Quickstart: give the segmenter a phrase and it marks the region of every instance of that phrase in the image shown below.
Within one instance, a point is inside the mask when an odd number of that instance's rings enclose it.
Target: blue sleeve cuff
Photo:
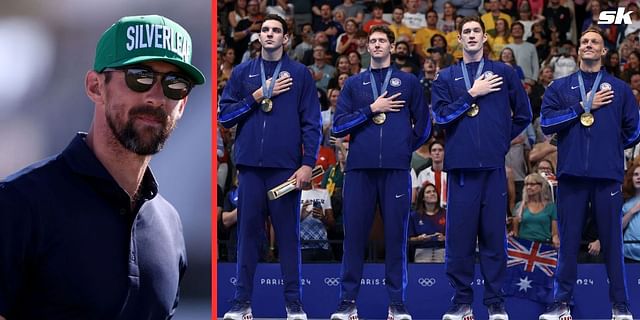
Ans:
[[[371,109],[370,105],[366,105],[360,109],[363,114],[368,118],[371,118],[373,115],[373,113]]]
[[[584,114],[584,110],[580,103],[581,102],[579,102],[575,104],[570,107],[575,111],[576,115],[580,116],[583,112]]]
[[[312,168],[314,168],[315,164],[316,164],[316,160],[315,158],[311,156],[306,156],[306,154],[303,158],[302,165],[306,165]]]

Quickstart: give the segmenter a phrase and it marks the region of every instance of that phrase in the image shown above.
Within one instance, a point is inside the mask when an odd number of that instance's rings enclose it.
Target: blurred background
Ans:
[[[180,304],[175,319],[209,319],[211,311],[211,242],[210,213],[211,189],[210,185],[211,169],[211,54],[210,49],[211,29],[210,2],[201,0],[164,1],[150,0],[127,1],[123,0],[97,1],[75,0],[27,0],[23,1],[4,1],[0,13],[0,38],[3,42],[3,48],[0,52],[0,155],[0,179],[21,168],[44,157],[60,152],[70,141],[76,132],[88,130],[93,112],[93,105],[84,92],[84,76],[93,64],[96,45],[101,34],[120,17],[130,15],[157,14],[166,16],[184,26],[191,35],[193,43],[193,63],[206,75],[207,83],[194,89],[190,95],[186,110],[176,129],[161,152],[153,158],[151,166],[160,185],[160,191],[179,211],[183,222],[189,265],[182,287]]]

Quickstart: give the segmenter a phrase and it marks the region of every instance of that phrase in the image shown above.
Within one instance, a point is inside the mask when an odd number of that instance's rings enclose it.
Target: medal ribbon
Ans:
[[[466,88],[467,90],[471,89],[471,84],[466,66],[466,65],[463,60],[462,63],[462,71],[465,83]],[[474,80],[475,80],[480,77],[482,73],[484,64],[484,59],[482,59],[478,67]]]
[[[264,64],[262,60],[261,61],[260,65],[261,71],[261,80],[264,98],[269,99],[270,99],[273,93],[274,87],[275,87],[276,77],[279,73],[282,65],[282,60],[279,61],[271,78],[272,79],[270,84],[267,88],[266,81],[266,77],[265,73]]]
[[[593,88],[597,89],[601,80],[602,76],[602,71],[598,72],[598,74],[591,88],[591,94],[589,98],[586,97],[586,91],[581,71],[578,72],[578,77],[581,96],[583,102],[583,106],[585,113],[589,113],[595,96],[596,91],[594,93]]]
[[[379,97],[375,80],[371,69],[369,69],[370,75],[370,79],[373,97],[374,101]],[[382,85],[381,91],[383,94],[386,90],[388,86],[391,77],[392,69],[390,66],[386,74],[384,81]]]

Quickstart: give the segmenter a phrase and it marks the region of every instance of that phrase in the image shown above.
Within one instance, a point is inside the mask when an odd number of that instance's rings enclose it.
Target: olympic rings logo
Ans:
[[[419,278],[418,281],[419,284],[424,287],[430,287],[436,284],[436,279],[434,278]]]
[[[340,282],[340,279],[338,278],[324,278],[324,283],[328,286],[338,286]]]
[[[237,282],[237,279],[235,277],[231,277],[229,280],[230,283],[235,286]]]

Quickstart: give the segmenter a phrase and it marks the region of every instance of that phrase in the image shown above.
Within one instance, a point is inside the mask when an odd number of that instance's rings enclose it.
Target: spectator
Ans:
[[[395,45],[395,53],[393,56],[393,65],[399,69],[403,67],[408,67],[411,69],[410,73],[416,74],[418,70],[418,66],[411,60],[409,58],[409,44],[404,41],[398,41]]]
[[[328,236],[329,240],[337,240],[342,241],[344,238],[342,207],[342,190],[346,160],[349,148],[349,142],[342,139],[331,137],[331,141],[336,146],[337,163],[328,167],[321,183],[321,187],[326,189],[329,195],[332,205],[335,223],[335,227],[329,231]],[[341,243],[334,243],[336,244],[331,244],[335,258],[338,260],[342,260],[342,247]]]
[[[259,56],[261,52],[262,46],[259,40],[259,34],[254,32],[251,36],[248,50],[244,53],[241,61],[243,63]]]
[[[528,39],[532,34],[532,28],[534,24],[542,22],[546,18],[539,14],[533,15],[528,7],[528,2],[524,2],[520,7],[519,14],[519,18],[517,21],[523,25],[523,30],[524,32],[523,39]]]
[[[338,35],[344,32],[344,31],[341,25],[332,19],[332,15],[331,6],[325,3],[320,8],[320,19],[316,23],[313,28],[314,32],[318,33],[320,31],[324,32],[328,39],[330,45],[329,48],[334,49],[335,48]]]
[[[243,19],[247,18],[248,14],[247,9],[247,0],[236,0],[235,2],[234,9],[228,13],[228,18],[230,30],[230,37],[234,38],[234,34],[239,22]]]
[[[414,262],[419,263],[444,263],[444,258],[445,250],[446,212],[440,205],[440,197],[435,186],[431,183],[427,183],[418,190],[418,198],[416,202],[416,209],[411,214],[409,218],[409,227],[408,232],[410,241],[417,242],[414,258]]]
[[[239,21],[234,29],[233,38],[233,46],[235,54],[235,59],[234,64],[236,65],[240,63],[245,51],[248,49],[251,36],[252,33],[259,33],[264,16],[260,13],[258,0],[249,0],[246,7],[248,15]]]
[[[333,228],[335,224],[330,198],[327,190],[318,188],[321,180],[322,179],[318,178],[313,180],[311,190],[302,190],[300,201],[300,227],[301,249],[302,262],[319,261],[329,261],[333,259],[333,255],[328,242],[328,230]]]
[[[443,69],[445,67],[444,64],[445,64],[444,59],[445,54],[443,49],[439,47],[435,47],[437,48],[429,48],[428,51],[429,56],[425,59],[429,59],[433,60],[439,70]]]
[[[640,215],[637,214],[640,212],[640,164],[637,162],[629,167],[624,178],[623,187],[623,195],[625,199],[625,202],[622,208],[623,215],[622,222],[622,227],[624,231],[624,241],[636,241],[640,240]],[[640,243],[625,243],[623,246],[625,261],[630,262],[640,262]]]
[[[261,11],[267,14],[276,14],[284,19],[288,16],[292,17],[294,14],[294,5],[290,3],[286,0],[275,0],[275,3],[272,2],[272,5],[267,5],[267,0],[261,0]],[[292,30],[291,26],[289,30]]]
[[[327,51],[326,47],[322,45],[315,45],[313,50],[313,54],[314,62],[309,68],[316,83],[316,87],[326,92],[328,88],[329,81],[332,77],[335,72],[335,68],[332,66],[326,63],[327,57],[326,51]]]
[[[424,62],[422,72],[420,73],[419,80],[424,89],[425,98],[428,104],[431,105],[431,90],[434,79],[435,81],[435,76],[438,70],[437,66],[434,60],[430,58],[426,58]],[[419,148],[416,152],[420,150]]]
[[[335,64],[336,71],[333,77],[329,80],[329,84],[328,89],[342,89],[344,82],[351,74],[351,67],[349,64],[349,58],[344,55],[340,55],[336,61],[336,66]]]
[[[454,59],[459,61],[462,57],[462,47],[458,40],[458,34],[457,29],[450,32],[445,35],[446,42],[448,47],[448,50],[452,55]],[[463,17],[460,15],[458,15],[455,20],[456,24],[456,29],[462,21]]]
[[[445,209],[447,205],[447,173],[443,171],[445,151],[443,141],[435,140],[429,145],[429,149],[432,161],[432,165],[421,171],[418,176],[418,183],[421,187],[426,183],[430,183],[434,185],[439,196],[439,204]]]
[[[592,211],[587,213],[586,219],[582,233],[580,246],[578,254],[578,263],[597,263],[601,264],[606,261],[604,259],[604,254],[601,254],[601,244],[598,235],[597,225],[594,217],[594,213]]]
[[[567,35],[570,31],[572,19],[572,15],[570,11],[567,7],[561,5],[559,0],[549,0],[549,5],[543,9],[543,13],[542,13],[546,20],[546,30],[547,34],[557,31],[561,41],[567,40]]]
[[[390,30],[393,31],[397,40],[402,37],[406,37],[410,39],[414,36],[412,30],[403,23],[404,12],[404,8],[402,6],[398,6],[393,9],[392,16],[392,22],[389,26]]]
[[[529,154],[529,161],[532,163],[536,163],[544,159],[548,160],[552,163],[554,168],[557,167],[557,146],[551,142],[556,138],[545,138],[544,140],[535,144]]]
[[[513,40],[510,36],[508,26],[508,22],[502,18],[498,18],[495,22],[495,27],[493,35],[489,35],[487,42],[491,48],[491,60],[499,60],[502,49],[507,45],[513,42]]]
[[[341,30],[345,30],[345,23],[347,18],[344,10],[342,9],[337,8],[333,10],[333,19],[341,28]]]
[[[524,196],[522,201],[516,204],[516,214],[513,223],[513,235],[530,241],[547,242],[551,242],[555,248],[559,248],[560,242],[558,231],[556,207],[551,198],[551,191],[545,178],[535,172],[526,177],[522,192]]]
[[[640,43],[638,40],[638,35],[640,32],[636,32],[628,35],[624,37],[624,38],[620,44],[618,51],[620,56],[621,65],[624,65],[628,60],[629,54],[634,51],[640,51]]]
[[[441,19],[438,20],[437,25],[437,29],[441,30],[445,34],[456,31],[456,8],[450,1],[446,1],[443,6],[443,13]]]
[[[535,165],[534,171],[544,177],[547,181],[552,191],[551,195],[554,202],[556,198],[558,182],[555,174],[555,170],[553,164],[550,160],[546,159],[542,159]]]
[[[350,73],[350,67],[348,57],[347,55],[340,55],[336,60],[335,67],[336,71],[336,75],[343,73]],[[336,87],[337,83],[337,75],[332,81],[335,79],[334,83],[330,82],[330,87]]]
[[[624,31],[624,35],[626,36],[630,34],[632,34],[640,30],[640,17],[638,4],[634,2],[630,2],[627,6],[625,11],[627,12],[631,12],[630,16],[632,23],[626,26]]]
[[[324,48],[329,48],[330,46],[330,41],[328,37],[325,32],[321,31],[315,33],[314,38],[312,44],[312,48],[319,45],[326,47]],[[313,49],[312,49],[305,52],[302,60],[302,64],[309,66],[309,65],[313,64],[313,57],[314,53]]]
[[[330,138],[331,132],[330,132],[333,120],[333,115],[334,115],[338,97],[340,93],[340,89],[329,89],[327,93],[329,104],[328,109],[321,112],[323,133],[323,146],[330,146]]]
[[[535,125],[535,120],[539,118],[541,107],[542,100],[544,93],[546,89],[553,79],[553,69],[547,66],[543,68],[539,71],[538,80],[533,85],[529,87],[525,86],[529,97],[533,116],[534,118],[534,127]],[[539,123],[534,129],[538,130]],[[535,142],[539,142],[538,137]],[[537,130],[535,135],[537,136]]]
[[[500,53],[499,56],[499,61],[500,61],[514,68],[515,69],[519,79],[523,81],[524,81],[525,78],[524,73],[522,69],[518,64],[514,55],[514,51],[509,47],[504,47]]]
[[[517,21],[511,25],[511,32],[512,42],[505,47],[512,49],[513,51],[513,55],[518,64],[522,69],[524,78],[528,83],[533,84],[538,76],[540,64],[536,48],[533,44],[523,41],[524,33],[524,26],[521,22]]]
[[[501,12],[506,14],[511,17],[516,17],[518,13],[518,7],[516,6],[514,1],[510,0],[500,0],[500,10]]]
[[[372,6],[372,8],[371,19],[364,24],[363,29],[364,32],[369,33],[370,28],[375,25],[389,25],[389,22],[386,21],[382,19],[383,17],[383,7],[381,3],[375,2]]]
[[[600,25],[598,24],[599,16],[601,11],[601,4],[600,0],[591,0],[590,2],[589,0],[590,10],[591,15],[587,15],[587,16],[584,20],[583,24],[581,26],[580,32],[584,31],[588,28],[592,26],[596,26],[601,28],[606,25]]]
[[[574,45],[571,41],[565,41],[560,48],[554,47],[551,48],[551,53],[543,63],[543,65],[548,65],[554,69],[554,80],[560,78],[565,77],[577,71],[578,67],[577,60],[577,56]]]
[[[307,51],[312,51],[313,45],[313,40],[314,36],[312,27],[310,23],[306,23],[301,26],[301,32],[300,36],[302,41],[294,47],[293,53],[290,55],[293,59],[301,63],[304,57],[304,56]]]
[[[527,138],[526,133],[522,132],[515,138],[511,142],[510,148],[505,158],[505,165],[511,168],[515,187],[515,202],[519,202],[522,198],[522,193],[525,177],[528,171],[528,161],[527,161],[530,148]]]
[[[226,82],[230,77],[233,69],[235,58],[235,52],[233,48],[224,49],[221,57],[222,62],[219,69],[218,76],[218,82]]]
[[[539,63],[542,63],[542,59],[544,59],[548,56],[550,51],[549,40],[547,35],[544,30],[542,23],[534,23],[531,30],[532,35],[527,38],[527,42],[531,43],[535,46],[538,57]]]
[[[544,4],[544,0],[517,0],[517,7],[521,10],[519,10],[521,14],[524,11],[528,11],[532,14],[531,15],[535,17],[541,15],[543,10]]]
[[[640,52],[633,50],[628,56],[627,61],[624,66],[624,69],[621,75],[621,79],[625,81],[626,82],[630,82],[631,76],[632,73],[636,73],[640,72]]]
[[[438,65],[439,69],[447,67],[454,63],[454,58],[449,52],[448,48],[448,44],[446,38],[440,34],[436,34],[431,37],[430,43],[431,45],[427,51],[429,57],[437,59],[433,57],[433,53],[437,52],[441,54]],[[435,50],[439,48],[441,50]]]
[[[337,6],[336,9],[340,9],[344,11],[346,18],[354,18],[358,25],[363,23],[364,17],[364,13],[365,7],[357,2],[356,4],[354,0],[343,0],[343,3]]]
[[[340,34],[337,39],[336,46],[336,52],[339,54],[347,54],[357,49],[357,42],[356,33],[358,30],[358,24],[354,18],[347,18],[345,25],[345,33]]]
[[[614,51],[608,51],[606,55],[604,63],[606,71],[614,76],[618,78],[622,78],[621,71],[620,60],[620,56],[618,52]]]
[[[437,28],[438,15],[433,9],[425,13],[426,21],[426,26],[417,30],[414,40],[414,51],[422,60],[428,56],[427,51],[431,46],[431,40],[434,35],[438,34],[444,36],[443,32]]]
[[[406,5],[407,9],[404,13],[402,23],[412,30],[414,33],[418,30],[427,26],[426,16],[422,13],[418,12],[418,4],[419,6],[418,0],[407,0]]]
[[[427,141],[423,144],[416,150],[412,153],[411,164],[410,163],[411,168],[415,170],[416,174],[419,174],[423,170],[432,165],[432,162],[429,150],[430,142]]]
[[[288,32],[287,33],[289,39],[284,48],[286,53],[290,53],[294,50],[292,49],[302,41],[302,36],[298,33],[295,20],[293,15],[288,15],[284,17]]]
[[[312,16],[312,24],[315,26],[322,18],[322,5],[323,5],[327,4],[329,7],[331,12],[331,9],[336,7],[343,2],[340,0],[311,0],[312,4],[311,10]],[[344,11],[341,12],[344,14]]]
[[[452,4],[457,8],[457,14],[464,17],[471,16],[478,16],[478,9],[481,4],[481,0],[451,0]]]
[[[348,57],[350,65],[350,74],[353,75],[357,74],[367,69],[362,67],[361,58],[360,53],[353,51],[348,54]]]
[[[500,11],[500,0],[489,0],[488,8],[488,12],[482,15],[481,19],[485,27],[486,33],[493,37],[497,36],[496,29],[496,24],[498,20],[503,19],[505,20],[505,30],[510,27],[511,21],[512,21],[510,16]]]
[[[357,42],[357,46],[356,51],[360,56],[362,68],[368,69],[370,64],[371,59],[371,55],[367,48],[367,44],[368,34],[361,30],[356,33]]]

